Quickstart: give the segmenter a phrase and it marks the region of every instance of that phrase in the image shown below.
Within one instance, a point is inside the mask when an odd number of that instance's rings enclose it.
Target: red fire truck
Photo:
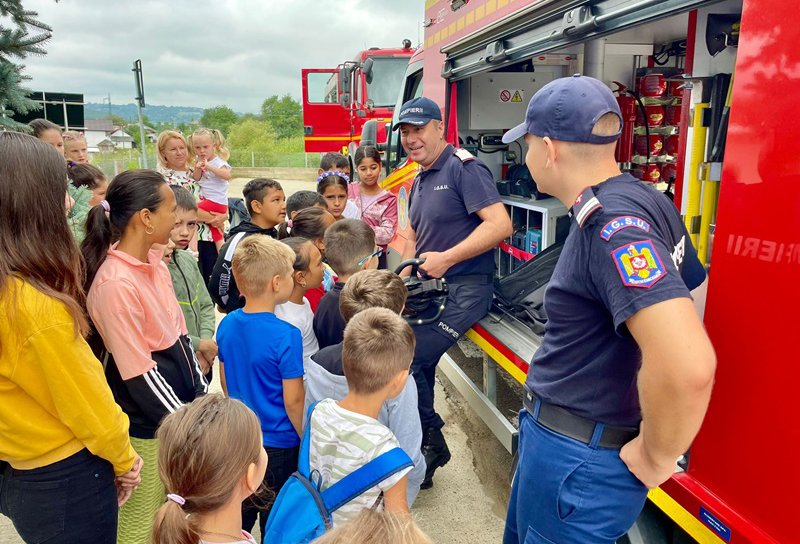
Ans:
[[[488,165],[507,194],[503,198],[514,223],[515,235],[497,249],[497,273],[502,276],[564,236],[567,212],[554,198],[541,198],[513,181],[525,156],[524,143],[502,146],[499,136],[523,119],[526,105],[537,89],[554,78],[579,72],[596,77],[619,91],[627,135],[617,151],[622,168],[671,191],[710,274],[705,288],[693,293],[719,358],[716,383],[707,419],[685,460],[670,481],[650,493],[646,509],[624,542],[781,543],[800,542],[795,516],[800,504],[793,491],[800,483],[797,449],[800,444],[800,405],[791,400],[800,381],[795,344],[800,328],[800,172],[798,165],[800,85],[800,31],[794,2],[775,0],[426,0],[424,43],[408,64],[396,104],[424,94],[441,104],[449,142],[469,149]],[[482,377],[472,380],[448,353],[439,366],[510,452],[516,448],[516,427],[496,404],[497,388],[506,382],[522,383],[541,338],[511,316],[494,311],[466,334],[485,352]],[[397,194],[401,230],[391,246],[394,259],[402,250],[408,225],[408,193],[418,168],[406,159],[396,131],[388,136],[385,186]],[[375,127],[367,125],[363,139],[374,139]]]
[[[401,48],[372,48],[358,53],[354,60],[345,62],[332,69],[302,69],[302,90],[305,152],[343,151],[360,140],[362,127],[369,120],[375,119],[383,126],[390,121],[399,86],[409,59],[413,52],[410,40],[404,40]],[[385,141],[385,133],[382,129],[380,142]]]

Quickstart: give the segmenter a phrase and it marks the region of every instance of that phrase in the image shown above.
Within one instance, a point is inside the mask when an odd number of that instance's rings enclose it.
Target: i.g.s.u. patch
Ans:
[[[667,275],[667,271],[651,240],[644,240],[626,244],[612,251],[611,255],[614,260],[624,285],[629,287],[650,288]]]
[[[638,217],[632,216],[621,216],[615,218],[610,221],[601,229],[600,233],[601,239],[608,241],[618,232],[627,228],[637,228],[646,232],[650,232],[650,224],[646,221]]]

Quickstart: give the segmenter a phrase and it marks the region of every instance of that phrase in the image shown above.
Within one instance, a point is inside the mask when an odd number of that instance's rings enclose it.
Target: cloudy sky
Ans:
[[[208,107],[224,103],[239,112],[258,112],[263,99],[271,95],[289,93],[299,100],[301,91],[300,68],[327,68],[351,58],[366,46],[396,47],[407,37],[417,46],[425,0],[59,0],[23,0],[23,7],[38,12],[41,20],[53,27],[53,38],[46,47],[47,56],[26,59],[26,73],[34,79],[27,85],[34,90],[74,92],[84,93],[86,101],[99,102],[110,92],[112,103],[131,103],[135,94],[131,67],[134,60],[142,58],[146,99],[149,104]]]

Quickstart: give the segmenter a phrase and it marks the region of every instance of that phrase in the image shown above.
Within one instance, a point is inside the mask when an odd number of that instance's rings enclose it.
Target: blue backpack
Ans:
[[[413,463],[407,454],[399,447],[392,449],[366,464],[325,490],[320,491],[321,478],[318,472],[310,470],[309,454],[310,440],[310,420],[316,403],[310,406],[299,454],[298,469],[283,486],[275,501],[266,524],[264,541],[273,544],[302,544],[310,542],[332,528],[332,513],[355,498],[394,474],[408,467],[412,467]]]

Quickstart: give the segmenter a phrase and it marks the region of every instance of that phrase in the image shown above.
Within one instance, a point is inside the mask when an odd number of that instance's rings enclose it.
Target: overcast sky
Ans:
[[[134,60],[142,58],[146,100],[150,104],[208,107],[224,103],[239,112],[257,112],[264,98],[272,95],[289,93],[299,100],[301,92],[300,68],[330,68],[351,58],[366,46],[399,47],[404,37],[417,46],[424,9],[424,0],[59,0],[23,0],[23,7],[38,12],[41,20],[53,27],[53,38],[46,46],[47,56],[26,58],[26,74],[34,78],[27,85],[33,90],[73,92],[83,93],[87,102],[100,102],[110,92],[112,103],[132,103],[135,92],[131,68]]]

